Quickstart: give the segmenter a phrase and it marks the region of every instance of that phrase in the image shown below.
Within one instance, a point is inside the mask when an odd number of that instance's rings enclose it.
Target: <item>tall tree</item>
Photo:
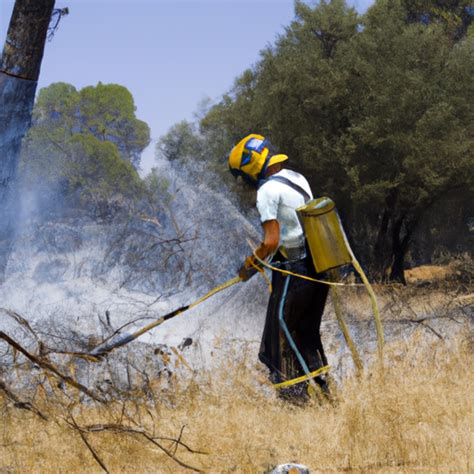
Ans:
[[[427,211],[446,196],[459,189],[469,190],[472,185],[473,142],[472,137],[472,108],[462,102],[472,103],[472,66],[473,42],[467,37],[454,46],[450,33],[438,22],[406,23],[406,10],[401,2],[379,2],[369,10],[363,31],[359,34],[347,66],[350,71],[349,89],[354,100],[353,111],[349,115],[351,126],[345,138],[347,162],[346,169],[350,180],[354,214],[365,227],[365,240],[371,243],[378,273],[394,280],[404,281],[404,263],[420,222]],[[376,234],[375,242],[367,232],[371,227]]]
[[[465,1],[377,0],[362,18],[342,0],[321,1],[313,8],[296,1],[296,18],[276,43],[265,50],[259,63],[240,77],[235,86],[201,121],[201,131],[213,141],[205,148],[220,158],[236,139],[251,131],[257,131],[271,137],[272,143],[290,155],[290,165],[303,172],[310,180],[316,193],[329,195],[335,199],[359,253],[380,276],[403,281],[404,261],[420,228],[419,223],[444,201],[451,207],[454,197],[465,200],[458,207],[465,209],[473,188],[473,91],[474,39],[469,26],[473,13]],[[458,220],[457,226],[460,230],[466,224]]]
[[[21,141],[30,125],[35,93],[39,76],[49,24],[56,0],[16,0],[8,30],[5,44],[0,63],[0,223],[0,280],[3,276],[13,238],[14,226],[13,219],[15,202],[14,193],[15,180],[20,152]]]
[[[119,203],[130,204],[142,196],[142,184],[134,166],[138,163],[142,150],[149,142],[149,126],[135,117],[135,108],[132,95],[125,87],[115,84],[88,86],[79,91],[69,83],[54,83],[39,92],[33,111],[33,124],[23,141],[19,173],[19,189],[35,196],[35,213],[43,215],[52,211],[60,215],[68,210],[79,209],[103,216],[109,213],[110,205],[117,211]]]
[[[95,86],[89,86],[77,91],[73,85],[65,83],[54,83],[40,91],[34,110],[34,125],[49,129],[63,128],[65,133],[71,135],[77,133],[91,134],[101,141],[110,141],[116,145],[121,156],[125,161],[129,161],[137,169],[139,165],[142,151],[150,143],[150,129],[146,123],[136,118],[135,114],[136,108],[132,94],[126,87],[116,84],[104,84],[100,82]]]

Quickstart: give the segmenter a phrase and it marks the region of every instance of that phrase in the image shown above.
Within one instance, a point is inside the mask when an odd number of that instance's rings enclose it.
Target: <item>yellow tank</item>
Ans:
[[[297,212],[303,227],[315,268],[318,273],[344,265],[352,262],[351,256],[346,244],[345,236],[342,226],[335,204],[330,198],[322,197],[323,198],[314,199],[297,209]]]

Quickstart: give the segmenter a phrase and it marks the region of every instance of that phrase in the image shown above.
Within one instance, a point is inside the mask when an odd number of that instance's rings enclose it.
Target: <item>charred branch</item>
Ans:
[[[36,356],[35,356],[22,347],[19,343],[14,340],[2,331],[0,331],[0,339],[2,339],[17,351],[24,355],[25,357],[45,371],[53,374],[63,382],[68,385],[73,387],[97,402],[106,403],[106,400],[100,397],[89,389],[71,377],[63,374],[50,362]]]

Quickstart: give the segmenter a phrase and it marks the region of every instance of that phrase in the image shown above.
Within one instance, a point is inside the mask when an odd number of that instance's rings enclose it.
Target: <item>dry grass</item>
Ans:
[[[436,264],[428,265],[423,265],[405,270],[405,276],[407,283],[417,285],[430,284],[436,286],[450,286],[459,285],[472,286],[474,279],[474,259],[469,253],[459,254],[447,254],[441,256],[437,259]]]
[[[276,464],[293,461],[308,465],[312,472],[469,472],[473,470],[472,437],[473,416],[472,347],[465,335],[452,344],[437,343],[429,346],[413,339],[404,346],[397,344],[387,349],[386,360],[391,362],[382,375],[377,369],[369,370],[361,379],[348,378],[338,390],[335,402],[313,402],[305,407],[293,406],[278,399],[266,383],[264,374],[252,366],[253,354],[235,363],[232,371],[221,369],[186,380],[173,380],[165,387],[153,381],[154,392],[135,393],[128,402],[116,403],[106,408],[72,402],[56,391],[56,395],[38,393],[34,403],[49,419],[45,422],[31,412],[18,409],[4,399],[0,399],[0,473],[41,472],[98,472],[102,470],[76,429],[67,424],[73,419],[80,426],[102,423],[118,423],[164,437],[177,437],[185,425],[181,440],[193,449],[205,451],[209,454],[191,453],[174,442],[161,439],[159,443],[184,462],[207,472],[228,472],[263,473]],[[139,433],[95,432],[82,434],[110,472],[184,472],[188,471]]]
[[[436,281],[445,280],[449,277],[455,275],[456,270],[454,265],[423,265],[411,269],[405,270],[405,278],[408,283],[417,283],[423,281]]]

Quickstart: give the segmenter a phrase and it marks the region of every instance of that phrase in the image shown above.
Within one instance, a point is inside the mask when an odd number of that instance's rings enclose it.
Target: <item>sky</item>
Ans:
[[[152,142],[142,155],[142,169],[145,174],[153,166],[156,141],[174,124],[184,119],[191,120],[201,101],[207,98],[216,101],[231,88],[235,77],[259,60],[259,51],[275,41],[294,17],[294,0],[56,0],[56,8],[69,7],[70,14],[63,18],[53,40],[47,43],[41,71],[38,90],[54,82],[68,82],[79,88],[100,82],[125,85],[134,96],[138,118],[147,122],[151,129]],[[15,0],[0,0],[0,44],[2,48]],[[363,13],[374,0],[347,0]]]

